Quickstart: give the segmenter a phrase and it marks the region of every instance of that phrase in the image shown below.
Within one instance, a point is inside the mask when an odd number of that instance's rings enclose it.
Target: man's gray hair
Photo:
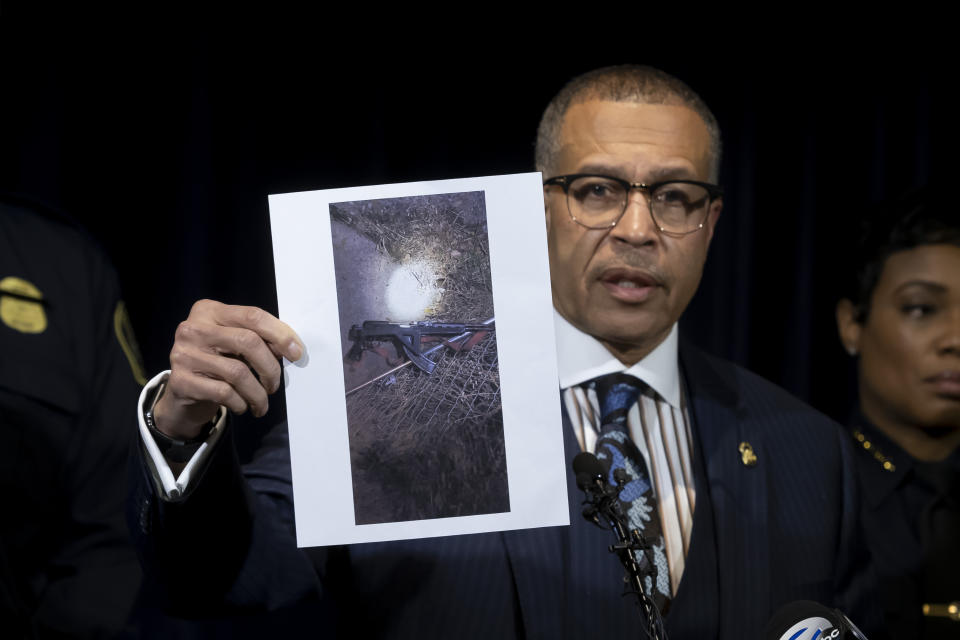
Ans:
[[[566,113],[572,105],[592,100],[602,100],[648,104],[685,106],[693,110],[703,119],[710,137],[710,181],[717,182],[722,148],[720,129],[716,118],[702,99],[684,82],[656,68],[640,65],[621,65],[599,68],[576,77],[566,84],[547,106],[539,124],[536,143],[535,160],[537,170],[547,174],[559,152],[561,127]]]

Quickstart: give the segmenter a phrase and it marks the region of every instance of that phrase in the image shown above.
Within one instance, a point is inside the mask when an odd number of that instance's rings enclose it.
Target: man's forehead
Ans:
[[[579,164],[589,156],[622,156],[628,161],[627,157],[647,152],[655,153],[661,158],[665,156],[675,157],[678,161],[687,160],[703,175],[709,164],[709,133],[703,119],[693,110],[685,106],[601,100],[591,100],[572,105],[565,115],[561,129],[559,161],[570,171],[570,164]]]

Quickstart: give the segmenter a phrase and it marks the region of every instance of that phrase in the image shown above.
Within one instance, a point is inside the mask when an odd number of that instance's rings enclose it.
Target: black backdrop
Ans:
[[[700,48],[631,38],[616,45],[573,47],[571,33],[558,38],[541,24],[535,33],[450,29],[368,28],[340,21],[279,16],[268,24],[185,30],[131,19],[120,28],[91,18],[81,23],[61,20],[56,28],[25,27],[7,14],[0,23],[3,91],[0,100],[0,189],[28,194],[69,212],[98,237],[118,268],[149,371],[163,369],[175,327],[197,297],[276,308],[266,194],[320,188],[531,171],[534,132],[543,106],[569,76],[605,64],[642,61],[684,78],[713,107],[723,129],[725,150],[720,177],[728,192],[701,288],[681,324],[689,336],[708,350],[746,365],[842,420],[853,400],[852,369],[834,337],[833,306],[857,215],[876,202],[923,183],[945,169],[936,159],[949,156],[937,58],[895,39],[826,49],[814,33],[799,41],[730,49],[736,37],[704,38]]]

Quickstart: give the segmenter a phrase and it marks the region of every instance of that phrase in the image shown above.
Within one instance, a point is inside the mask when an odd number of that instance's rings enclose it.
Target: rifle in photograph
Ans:
[[[399,358],[401,352],[405,354],[409,361],[427,374],[431,374],[437,364],[426,356],[444,345],[464,339],[474,332],[488,332],[495,329],[494,317],[483,323],[444,323],[428,321],[405,323],[395,323],[383,321],[366,321],[361,325],[353,325],[349,332],[349,338],[354,342],[346,357],[356,361],[360,360],[364,350],[372,348],[375,343],[391,341],[395,346]],[[421,351],[421,340],[427,336],[452,337],[426,352]]]

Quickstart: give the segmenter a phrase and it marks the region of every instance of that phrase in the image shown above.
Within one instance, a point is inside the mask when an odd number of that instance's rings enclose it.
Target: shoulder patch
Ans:
[[[129,363],[135,381],[142,386],[146,384],[147,380],[145,373],[145,369],[129,316],[124,303],[121,299],[117,304],[114,314],[114,328],[117,339]]]
[[[0,320],[9,327],[20,332],[30,334],[39,334],[46,330],[48,324],[44,306],[43,295],[31,282],[15,277],[9,276],[0,280]]]

